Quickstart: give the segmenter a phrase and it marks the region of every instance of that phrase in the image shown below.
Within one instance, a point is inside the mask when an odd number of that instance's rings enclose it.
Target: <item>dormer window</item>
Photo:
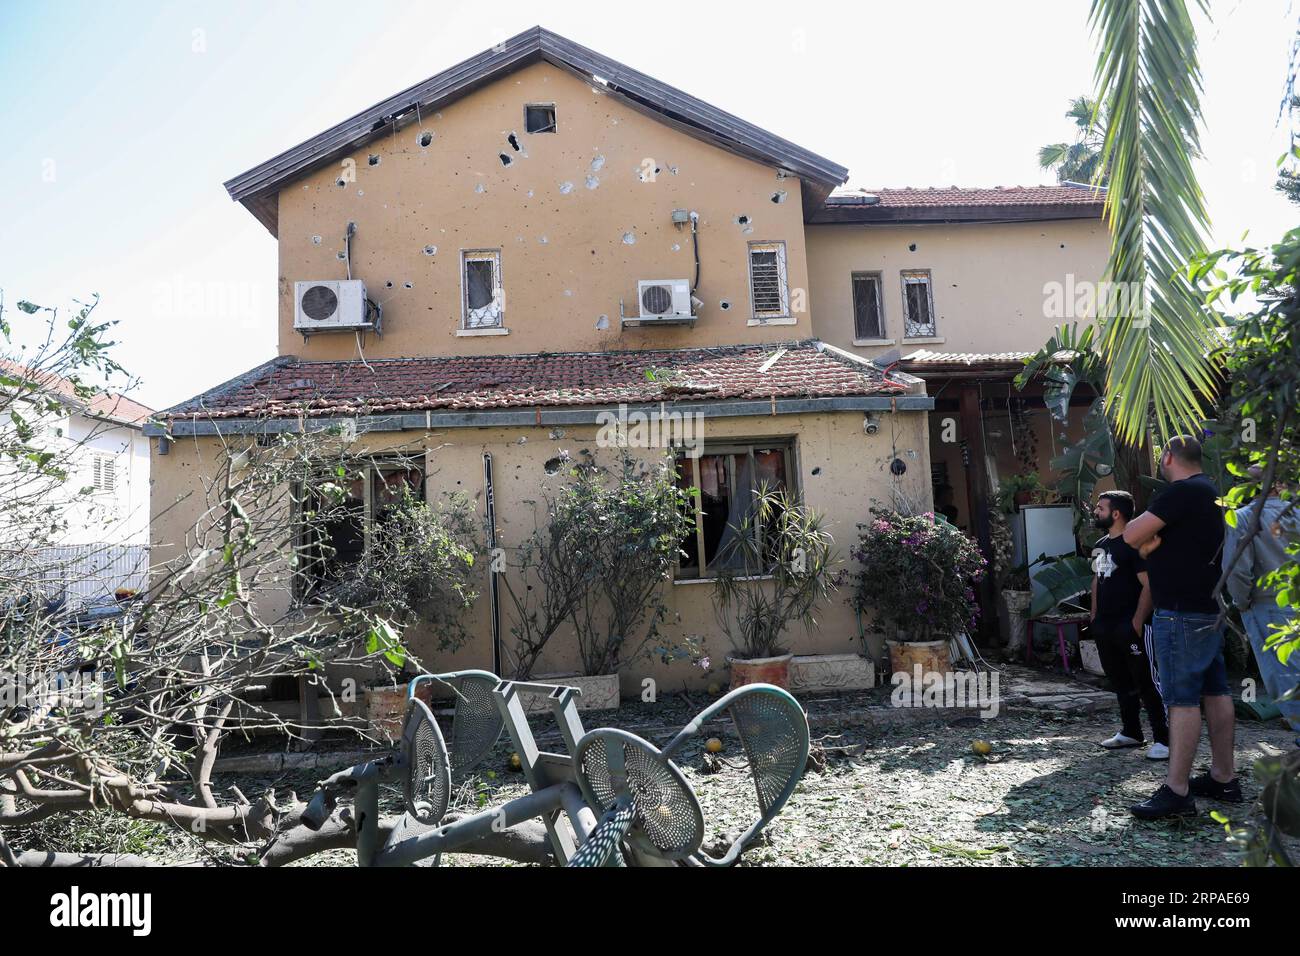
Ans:
[[[540,133],[556,133],[556,113],[554,104],[527,104],[525,108],[525,126],[526,132],[531,134]]]

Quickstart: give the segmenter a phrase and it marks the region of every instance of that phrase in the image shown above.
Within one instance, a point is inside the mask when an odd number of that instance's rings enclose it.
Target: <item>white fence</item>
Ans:
[[[123,588],[142,590],[146,587],[149,569],[149,549],[147,545],[122,545],[99,544],[47,547],[25,556],[23,562],[26,566],[25,577],[50,598],[62,597],[70,604],[89,604],[112,598],[116,590]]]

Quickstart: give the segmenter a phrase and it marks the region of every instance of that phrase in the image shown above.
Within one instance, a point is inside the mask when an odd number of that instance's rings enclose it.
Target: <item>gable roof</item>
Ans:
[[[634,403],[906,395],[912,390],[910,377],[888,378],[878,366],[812,339],[793,343],[650,350],[429,357],[378,360],[308,361],[285,355],[158,415],[159,419],[283,418],[300,416],[365,415],[434,410],[476,410],[613,405]]]
[[[73,410],[87,416],[128,426],[141,427],[153,414],[153,410],[142,404],[119,393],[98,390],[90,396],[84,398],[78,395],[74,383],[69,379],[46,370],[34,374],[29,367],[0,357],[0,371],[12,378],[20,379],[32,386],[34,395],[45,392],[52,393]]]
[[[336,160],[414,120],[418,111],[432,112],[520,68],[543,60],[599,85],[611,96],[692,136],[751,159],[786,170],[806,180],[811,188],[805,190],[805,210],[819,207],[832,187],[847,181],[848,169],[640,72],[537,25],[418,84],[400,92],[224,183],[231,198],[244,204],[274,236],[278,227],[278,191],[283,185]]]
[[[1047,186],[974,187],[851,189],[837,189],[830,194],[821,210],[813,215],[811,222],[899,222],[903,223],[1021,221],[1101,217],[1106,194],[1105,188],[1075,183]]]

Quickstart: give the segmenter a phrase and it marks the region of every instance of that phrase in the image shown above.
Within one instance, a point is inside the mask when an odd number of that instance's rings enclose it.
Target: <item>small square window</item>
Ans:
[[[556,133],[556,113],[554,104],[530,104],[525,106],[525,128],[527,133]]]

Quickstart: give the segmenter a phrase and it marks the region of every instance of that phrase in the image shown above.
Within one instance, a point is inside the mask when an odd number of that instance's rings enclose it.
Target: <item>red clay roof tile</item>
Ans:
[[[905,393],[908,385],[886,379],[878,368],[823,349],[816,341],[793,343],[680,349],[486,356],[452,356],[360,361],[302,361],[290,356],[276,360],[166,411],[159,416],[212,418],[374,414],[437,409],[471,410],[528,407],[593,406],[640,402],[847,396]],[[759,369],[782,348],[786,350],[765,372]]]

